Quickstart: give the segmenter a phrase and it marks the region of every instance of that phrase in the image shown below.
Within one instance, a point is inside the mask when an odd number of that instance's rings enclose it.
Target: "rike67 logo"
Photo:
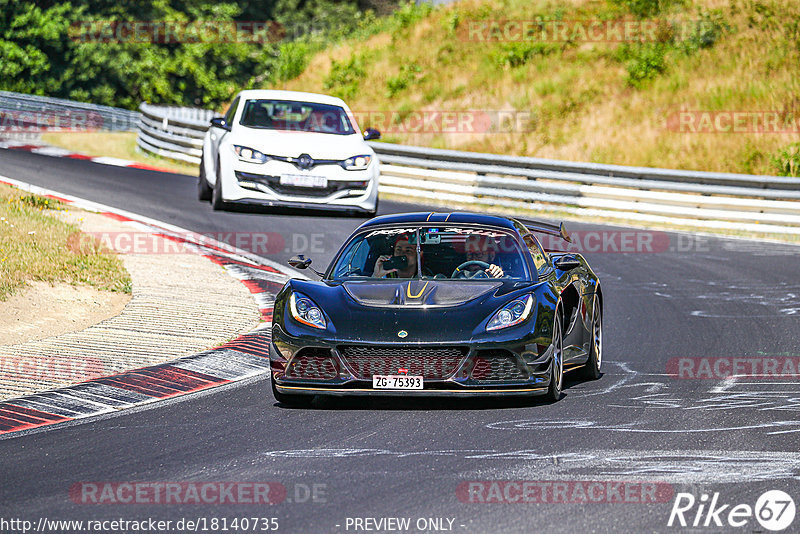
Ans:
[[[754,518],[763,529],[770,531],[783,531],[792,524],[795,518],[796,508],[794,501],[791,496],[781,490],[771,490],[762,494],[756,501],[754,506],[744,503],[734,505],[720,502],[720,494],[716,492],[710,497],[705,493],[698,499],[690,493],[677,493],[668,521],[668,526],[693,527],[744,527],[750,525],[750,529],[758,527],[751,522]]]

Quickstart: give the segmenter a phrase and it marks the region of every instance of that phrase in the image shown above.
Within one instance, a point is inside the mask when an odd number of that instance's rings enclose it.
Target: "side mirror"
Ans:
[[[367,128],[364,132],[363,137],[365,141],[380,139],[381,137],[381,133],[377,129],[371,128]]]
[[[312,261],[310,258],[307,258],[303,255],[297,255],[292,257],[288,260],[288,264],[293,267],[297,269],[306,269],[311,265]]]
[[[554,264],[556,268],[562,271],[568,271],[578,267],[582,264],[578,259],[573,256],[562,256],[555,261]]]
[[[231,127],[228,125],[223,117],[216,117],[211,119],[210,123],[212,127],[215,127],[223,129],[229,131],[231,130]]]

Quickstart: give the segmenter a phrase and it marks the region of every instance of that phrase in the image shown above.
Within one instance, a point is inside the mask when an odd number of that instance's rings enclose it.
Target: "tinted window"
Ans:
[[[340,135],[349,135],[355,133],[350,121],[344,109],[338,106],[315,103],[261,99],[247,100],[240,121],[241,125],[254,128],[324,133]]]
[[[407,256],[402,265],[409,265],[416,274],[407,274],[414,277],[471,280],[471,274],[483,269],[482,264],[497,265],[503,270],[503,278],[529,279],[523,250],[511,233],[500,230],[445,226],[370,230],[359,235],[346,246],[332,272],[334,279],[365,277],[375,277],[376,263],[383,257]],[[421,262],[417,269],[416,254],[418,248]],[[479,262],[466,266],[466,262]]]

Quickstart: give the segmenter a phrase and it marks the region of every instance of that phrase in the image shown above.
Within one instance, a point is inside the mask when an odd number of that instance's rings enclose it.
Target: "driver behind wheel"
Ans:
[[[466,261],[479,261],[489,264],[489,268],[483,269],[478,265],[470,265],[464,269],[475,273],[482,270],[490,277],[495,278],[499,278],[504,276],[504,271],[500,266],[493,263],[497,253],[497,245],[494,240],[487,236],[474,234],[467,236],[465,244]]]

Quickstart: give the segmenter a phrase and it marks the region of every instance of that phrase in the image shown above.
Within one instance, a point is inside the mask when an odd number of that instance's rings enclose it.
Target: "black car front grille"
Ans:
[[[478,352],[474,359],[474,365],[470,374],[471,379],[479,381],[502,381],[523,380],[528,378],[528,373],[521,368],[519,360],[511,351],[502,350],[482,350]]]
[[[368,181],[328,181],[328,186],[324,188],[308,187],[300,187],[280,184],[280,176],[270,175],[262,175],[237,171],[234,173],[242,188],[259,190],[247,185],[247,181],[267,186],[268,188],[278,194],[289,196],[308,197],[326,197],[343,190],[355,190],[362,195],[365,192],[368,185]]]
[[[469,350],[465,347],[455,346],[442,347],[372,346],[358,346],[349,345],[338,347],[339,352],[358,378],[363,379],[371,379],[373,375],[397,375],[401,369],[405,369],[407,375],[422,376],[426,379],[443,379],[453,374]]]
[[[289,363],[286,370],[286,376],[289,378],[319,380],[330,380],[338,377],[338,367],[335,359],[332,357],[330,349],[316,348],[306,348],[299,351]]]

